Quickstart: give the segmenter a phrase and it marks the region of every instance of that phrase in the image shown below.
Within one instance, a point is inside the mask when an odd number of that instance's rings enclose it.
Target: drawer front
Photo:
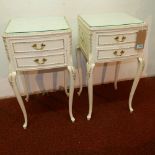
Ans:
[[[127,43],[136,42],[136,38],[137,34],[135,33],[129,33],[127,34],[117,34],[113,35],[109,34],[111,35],[105,34],[99,34],[98,37],[98,45],[101,46],[114,44],[118,44]]]
[[[29,57],[42,57],[50,55],[57,55],[64,54],[66,57],[66,50],[62,49],[60,50],[50,50],[38,51],[28,52],[24,52],[14,53],[15,60],[16,58]]]
[[[133,48],[125,48],[127,49],[123,49],[109,50],[98,50],[97,55],[97,60],[108,59],[122,58],[131,56],[135,56],[138,55],[138,51]]]
[[[48,66],[54,66],[65,65],[65,56],[64,54],[60,54],[58,55],[53,55],[38,57],[26,57],[16,58],[17,69],[18,68],[29,68],[33,67],[37,68],[38,66],[38,68]]]
[[[125,43],[123,44],[115,44],[111,45],[99,46],[96,47],[97,50],[105,50],[105,51],[118,49],[122,49],[135,48],[136,44],[137,43]]]
[[[64,45],[64,39],[60,38],[62,39],[52,40],[47,40],[39,41],[41,40],[36,41],[38,40],[32,41],[27,40],[25,41],[21,41],[17,42],[19,41],[13,43],[13,48],[15,53],[26,52],[38,51],[55,50],[63,49],[65,48]]]

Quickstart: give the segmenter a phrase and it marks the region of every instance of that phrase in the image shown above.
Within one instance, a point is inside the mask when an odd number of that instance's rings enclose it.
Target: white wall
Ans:
[[[73,41],[74,63],[75,61],[75,47],[77,39],[77,18],[76,18],[78,14],[91,13],[91,14],[95,13],[114,12],[125,12],[142,19],[146,21],[149,25],[149,31],[146,45],[145,50],[145,54],[146,66],[144,71],[143,76],[155,76],[155,68],[154,70],[155,62],[154,60],[155,56],[155,52],[153,51],[155,48],[155,12],[153,7],[155,6],[155,0],[124,0],[126,1],[120,0],[110,0],[106,1],[100,0],[39,0],[41,1],[35,0],[12,0],[14,1],[6,0],[0,0],[0,35],[2,35],[5,28],[9,19],[17,17],[43,16],[65,15],[68,19],[70,23],[71,27],[73,31]],[[41,89],[59,89],[59,85],[63,85],[63,72],[57,73],[59,74],[54,73],[54,74],[49,73],[43,74],[42,73],[38,74],[33,73],[28,75],[31,86],[30,91],[31,92],[37,91]],[[6,57],[4,48],[2,38],[0,38],[0,98],[11,96],[14,95],[10,87],[7,79],[8,71],[8,61]],[[104,79],[104,82],[113,82],[113,73],[115,64],[109,64],[107,68],[107,72],[106,73],[105,78],[103,77],[102,72],[103,67],[99,66],[94,71],[101,74],[94,74],[94,83],[102,83]],[[121,64],[120,77],[121,80],[125,79],[129,79],[133,78],[136,71],[136,64],[132,61]],[[42,79],[45,86],[45,88],[43,88],[42,83]],[[84,63],[83,63],[83,69],[85,72]],[[53,81],[50,80],[53,79]],[[78,85],[78,83],[75,84]]]

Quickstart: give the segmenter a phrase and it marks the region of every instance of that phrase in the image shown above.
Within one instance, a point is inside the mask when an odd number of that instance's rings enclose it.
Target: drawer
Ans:
[[[115,34],[113,35],[109,34],[111,35],[105,34],[99,34],[98,37],[98,45],[101,46],[105,45],[118,44],[127,43],[136,42],[136,39],[137,33],[128,33],[124,34]]]
[[[59,39],[57,40],[45,40],[41,41],[39,40],[31,41],[25,40],[27,41],[18,41],[11,44],[13,44],[13,48],[15,53],[26,52],[38,51],[55,50],[63,49],[65,48],[64,45],[64,39]]]
[[[97,54],[97,58],[98,60],[107,59],[120,58],[124,58],[125,57],[138,55],[138,51],[136,50],[134,49],[136,48],[126,48],[124,49],[107,50],[98,50]]]
[[[65,57],[67,55],[65,50],[63,49],[59,49],[61,50],[47,50],[39,51],[25,52],[20,52],[14,53],[14,57],[16,58],[29,57],[42,57],[50,55],[56,55],[65,54]]]
[[[116,44],[101,46],[97,46],[96,49],[98,50],[102,50],[106,51],[118,49],[122,49],[135,48],[136,44],[137,43],[125,43],[123,44]]]
[[[26,57],[16,58],[17,68],[21,68],[26,67],[24,68],[28,67],[26,68],[33,67],[40,67],[45,66],[49,66],[53,65],[51,66],[64,65],[65,63],[65,56],[64,54],[60,54],[58,55],[51,55],[39,57]]]

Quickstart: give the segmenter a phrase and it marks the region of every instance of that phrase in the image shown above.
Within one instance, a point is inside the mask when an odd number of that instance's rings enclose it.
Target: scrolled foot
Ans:
[[[74,123],[75,122],[75,118],[73,117],[71,117],[71,121]]]
[[[133,108],[130,108],[130,113],[133,113],[134,109],[133,111]]]
[[[91,119],[91,115],[89,113],[87,116],[87,120],[90,120]]]
[[[26,129],[27,129],[27,125],[26,121],[23,125],[23,128]]]
[[[131,114],[133,111],[134,111],[132,107],[131,100],[129,103],[129,108]]]

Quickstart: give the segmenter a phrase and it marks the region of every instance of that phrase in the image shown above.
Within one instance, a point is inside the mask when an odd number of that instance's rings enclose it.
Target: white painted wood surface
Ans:
[[[5,31],[5,33],[22,33],[37,32],[41,32],[45,31],[45,32],[49,31],[64,30],[69,29],[69,27],[65,20],[64,21],[65,17],[58,17],[52,16],[54,17],[38,17],[22,18],[16,18],[11,20],[8,26]]]
[[[147,25],[142,21],[131,16],[124,14],[115,14],[111,14],[89,15],[81,15],[78,17],[79,29],[79,46],[82,52],[85,57],[87,62],[86,67],[87,65],[87,78],[88,84],[89,106],[89,111],[87,117],[88,121],[91,117],[93,105],[93,70],[96,64],[101,63],[116,62],[116,68],[114,82],[114,86],[116,90],[117,88],[118,73],[120,66],[120,62],[124,61],[128,61],[129,59],[133,59],[133,60],[137,59],[139,60],[137,73],[134,80],[131,91],[129,99],[129,108],[131,113],[133,111],[132,104],[132,100],[141,75],[144,68],[143,50],[134,48],[136,47],[137,33],[141,30],[147,30]],[[82,83],[79,91],[81,92],[82,88]]]
[[[42,18],[24,19],[26,18],[20,19],[15,19],[10,22],[3,36],[3,38],[6,50],[8,56],[10,69],[9,70],[9,81],[13,89],[16,96],[24,117],[24,123],[23,127],[26,128],[28,123],[26,110],[17,83],[17,73],[26,73],[26,71],[43,70],[58,68],[68,69],[69,73],[70,80],[69,93],[69,113],[71,121],[74,122],[75,120],[72,113],[72,106],[74,90],[75,71],[74,70],[72,58],[71,45],[72,40],[71,35],[71,31],[65,18],[63,17],[50,17],[46,18]],[[26,91],[26,101],[28,101],[29,97],[26,85],[27,83],[25,78],[24,86]]]

